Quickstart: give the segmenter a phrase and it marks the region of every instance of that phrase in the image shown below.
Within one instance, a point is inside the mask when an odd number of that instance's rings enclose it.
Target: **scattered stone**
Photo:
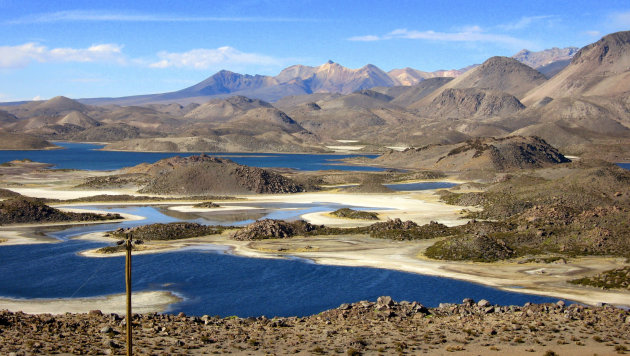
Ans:
[[[383,306],[390,307],[394,305],[395,303],[391,297],[389,296],[382,296],[378,298],[376,303],[378,307],[379,306]]]
[[[480,307],[483,308],[485,308],[491,306],[491,303],[488,301],[484,299],[483,299],[481,300],[476,304]]]

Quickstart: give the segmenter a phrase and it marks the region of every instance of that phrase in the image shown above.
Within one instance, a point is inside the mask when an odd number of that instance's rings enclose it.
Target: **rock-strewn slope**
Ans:
[[[447,145],[433,145],[421,148],[407,150],[400,152],[392,151],[373,160],[379,164],[388,166],[456,171],[477,170],[493,170],[502,171],[520,168],[536,168],[570,161],[542,139],[535,137],[512,136],[504,138],[483,138],[471,140],[459,144]]]
[[[202,155],[186,157],[174,157],[162,160],[152,164],[143,164],[127,169],[127,173],[145,173],[152,177],[146,187],[140,191],[147,193],[188,195],[193,194],[201,195],[206,194],[239,194],[262,193],[294,193],[304,191],[302,186],[280,175],[264,169],[240,165],[228,159],[223,159]]]
[[[80,213],[64,212],[46,205],[36,200],[21,198],[14,198],[0,202],[0,224],[31,223],[61,222],[74,221],[99,221],[121,219],[120,214],[110,214],[102,215],[90,213]]]
[[[548,355],[565,354],[612,354],[626,350],[630,341],[630,312],[612,307],[591,307],[573,304],[566,307],[564,303],[517,306],[497,306],[483,299],[476,303],[471,299],[465,299],[463,304],[442,304],[437,308],[427,308],[416,302],[396,302],[389,297],[379,297],[376,302],[365,301],[349,304],[311,316],[274,318],[254,317],[247,318],[189,317],[185,315],[151,314],[137,315],[134,319],[134,351],[140,354],[200,354],[229,353],[254,355],[323,354],[369,355],[392,354],[445,354],[458,351],[462,354],[491,354],[495,353]],[[125,331],[123,318],[115,314],[105,315],[96,310],[88,314],[33,315],[0,311],[0,354],[92,354],[125,353]]]
[[[487,90],[469,88],[467,89],[447,89],[441,92],[439,96],[435,98],[431,104],[419,111],[424,116],[433,117],[473,119],[512,115],[526,108],[517,98],[507,93]]]

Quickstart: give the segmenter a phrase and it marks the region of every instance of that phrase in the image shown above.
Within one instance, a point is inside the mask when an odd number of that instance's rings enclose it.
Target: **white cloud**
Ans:
[[[174,67],[183,68],[206,69],[222,65],[231,64],[246,64],[269,65],[279,65],[281,61],[272,57],[260,54],[242,52],[232,47],[226,46],[215,49],[194,49],[186,52],[178,53],[173,53],[164,51],[158,53],[159,61],[150,64],[149,66],[153,68],[163,68]]]
[[[599,31],[595,30],[591,30],[589,31],[585,31],[584,33],[589,36],[594,37],[601,37],[602,35],[603,34]]]
[[[201,16],[187,16],[167,15],[136,13],[117,12],[88,10],[73,10],[71,11],[62,11],[47,13],[36,14],[4,22],[10,24],[56,23],[61,22],[304,22],[319,21],[314,19],[274,17],[223,17]]]
[[[122,46],[115,44],[99,44],[80,49],[74,48],[50,48],[36,43],[26,43],[18,46],[0,46],[0,68],[17,68],[27,66],[30,62],[34,61],[43,63],[48,62],[109,62],[124,63],[125,59],[122,53]]]
[[[37,95],[38,96],[33,97],[31,100],[35,101],[39,101],[43,100],[41,96]]]
[[[383,36],[363,36],[370,37],[372,41],[376,40],[401,39],[426,40],[449,42],[484,42],[497,43],[519,48],[526,48],[535,47],[535,45],[529,41],[519,39],[511,36],[484,32],[479,26],[466,27],[462,31],[456,32],[439,32],[431,30],[422,31],[403,29],[397,29]]]
[[[381,39],[379,36],[371,35],[366,35],[364,36],[356,36],[348,38],[348,40],[353,41],[360,41],[364,42],[377,41]]]
[[[507,31],[516,30],[520,30],[529,27],[534,23],[538,22],[542,20],[555,18],[554,16],[548,15],[543,15],[539,16],[529,16],[523,17],[516,22],[500,25],[498,27],[504,30],[509,30]]]

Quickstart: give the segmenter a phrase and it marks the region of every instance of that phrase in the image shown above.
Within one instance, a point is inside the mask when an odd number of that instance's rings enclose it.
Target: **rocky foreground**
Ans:
[[[444,354],[454,352],[465,354],[508,354],[583,355],[625,353],[630,347],[630,312],[610,306],[593,307],[563,303],[516,306],[496,306],[485,300],[477,302],[466,298],[462,304],[442,304],[437,308],[427,308],[416,302],[395,302],[389,297],[381,297],[375,302],[363,301],[338,307],[312,316],[283,318],[191,317],[184,315],[150,314],[134,315],[134,353],[155,355],[168,354],[338,354],[355,355],[402,354]],[[106,315],[94,310],[88,314],[38,315],[0,311],[0,355],[49,354],[125,354],[125,319],[116,314]]]

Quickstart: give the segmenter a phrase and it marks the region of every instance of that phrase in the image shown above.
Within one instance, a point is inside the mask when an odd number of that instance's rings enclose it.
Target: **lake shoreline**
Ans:
[[[592,257],[571,260],[565,265],[507,262],[485,263],[461,262],[428,260],[422,256],[421,251],[432,244],[434,240],[403,242],[375,239],[363,236],[353,237],[346,236],[313,238],[301,238],[255,241],[236,241],[229,239],[229,232],[222,235],[179,240],[149,242],[134,254],[162,253],[211,244],[229,247],[231,253],[237,256],[260,258],[285,258],[292,256],[307,259],[322,265],[378,268],[467,281],[508,291],[568,299],[592,305],[602,302],[629,306],[630,294],[623,291],[609,291],[572,285],[562,281],[582,275],[616,268],[622,261],[616,258]],[[459,212],[461,208],[441,203],[433,191],[423,192],[384,194],[305,193],[290,195],[270,195],[242,196],[245,200],[238,203],[246,204],[250,202],[263,203],[284,202],[301,203],[317,201],[343,202],[350,205],[387,207],[398,210],[378,210],[381,220],[397,218],[425,223],[434,220],[455,224],[466,223],[460,217]],[[372,221],[355,220],[330,217],[327,212],[305,214],[301,217],[314,224],[323,224],[340,227],[351,227],[369,225]],[[104,237],[102,233],[95,233],[77,238],[102,242],[114,242],[111,238]],[[82,251],[81,255],[87,257],[114,257],[122,254],[100,254],[93,251]],[[179,210],[191,209],[181,202],[176,202],[170,209]],[[444,215],[438,218],[439,207],[445,208]]]

